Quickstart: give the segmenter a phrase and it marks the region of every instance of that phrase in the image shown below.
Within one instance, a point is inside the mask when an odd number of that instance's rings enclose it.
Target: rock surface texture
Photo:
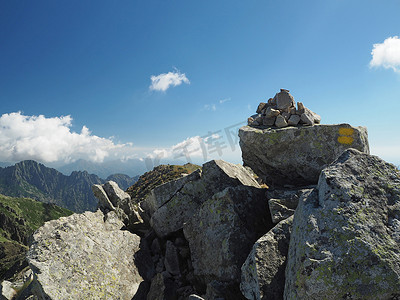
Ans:
[[[303,185],[316,184],[320,173],[324,166],[334,161],[345,150],[349,148],[354,148],[369,154],[369,148],[367,130],[365,127],[353,127],[347,124],[342,124],[338,125],[317,125],[305,127],[290,127],[279,129],[271,129],[273,128],[262,129],[246,126],[239,129],[240,144],[244,165],[249,167],[266,183],[280,186],[285,185]]]
[[[309,197],[299,203],[295,214],[290,244],[289,256],[286,271],[285,299],[399,299],[400,293],[400,172],[393,166],[376,157],[351,149],[343,153],[336,161],[321,172],[317,189],[311,193]]]
[[[256,180],[243,166],[230,163],[220,160],[214,160],[204,164],[201,172],[194,172],[187,176],[172,182],[164,184],[153,190],[149,197],[147,197],[142,206],[146,212],[149,211],[151,215],[151,225],[159,237],[165,237],[170,234],[183,228],[183,224],[190,219],[199,208],[203,202],[207,200],[217,193],[228,187],[233,187],[241,185],[260,187]]]
[[[246,298],[250,300],[258,300],[283,299],[284,285],[281,283],[285,281],[285,270],[288,251],[290,238],[290,234],[293,221],[293,215],[276,225],[273,229],[257,240],[241,269],[241,282],[240,287],[241,291]]]
[[[189,243],[194,273],[198,280],[206,284],[214,280],[231,284],[239,283],[240,279],[240,269],[247,256],[254,242],[265,232],[272,227],[272,222],[270,218],[267,214],[268,210],[267,204],[265,200],[265,190],[259,188],[244,186],[232,188],[227,188],[202,204],[200,208],[196,213],[184,226],[184,234]]]
[[[88,212],[81,214],[76,214],[45,223],[33,236],[33,241],[27,256],[28,261],[34,273],[34,277],[41,288],[39,296],[40,299],[132,299],[138,290],[140,285],[145,279],[149,279],[153,276],[151,267],[152,263],[147,263],[148,269],[139,269],[136,260],[140,257],[141,265],[145,265],[146,256],[141,246],[139,237],[127,231],[119,230],[124,225],[116,216],[114,212],[110,212],[105,222],[103,212],[97,211],[96,213]]]

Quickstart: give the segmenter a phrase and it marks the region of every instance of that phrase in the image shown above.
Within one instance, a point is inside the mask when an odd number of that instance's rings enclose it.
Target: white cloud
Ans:
[[[86,126],[83,126],[80,133],[70,131],[72,123],[72,116],[66,116],[47,118],[43,115],[35,116],[26,116],[19,112],[4,114],[0,117],[0,161],[9,161],[14,162],[22,160],[31,159],[46,163],[53,162],[70,162],[80,159],[84,159],[96,162],[102,162],[105,158],[122,159],[135,156],[135,151],[131,143],[125,144],[115,144],[111,139],[103,138],[93,135]]]
[[[205,109],[203,110],[207,110],[216,111],[217,109],[215,104],[205,104],[203,108]]]
[[[370,67],[383,67],[386,69],[392,69],[396,72],[400,72],[400,40],[398,36],[388,37],[390,38],[385,39],[383,43],[378,43],[373,45],[373,49],[371,53],[372,57],[370,63]]]
[[[231,100],[231,98],[227,98],[219,100],[219,104],[222,104],[226,102]]]
[[[190,84],[189,80],[184,73],[180,73],[180,71],[175,69],[175,71],[173,72],[163,73],[157,76],[153,75],[150,77],[152,83],[151,84],[149,88],[151,90],[160,91],[165,92],[169,87],[181,85],[183,83]]]

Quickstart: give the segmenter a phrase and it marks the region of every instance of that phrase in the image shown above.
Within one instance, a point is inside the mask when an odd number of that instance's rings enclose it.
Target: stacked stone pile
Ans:
[[[295,101],[293,97],[289,92],[289,90],[281,89],[279,93],[276,94],[274,98],[270,98],[267,103],[263,102],[260,103],[257,109],[256,114],[248,118],[248,125],[253,126],[265,126],[270,127],[275,126],[279,128],[290,126],[309,125],[319,124],[321,120],[320,116],[304,106],[302,102],[297,102],[297,110],[295,106]]]

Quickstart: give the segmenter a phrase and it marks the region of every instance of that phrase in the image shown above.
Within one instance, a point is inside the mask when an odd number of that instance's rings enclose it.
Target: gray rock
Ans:
[[[162,186],[159,187],[158,191],[153,194],[157,197],[152,201],[155,203],[164,203],[153,214],[150,222],[157,235],[163,238],[174,232],[183,228],[183,224],[191,218],[198,209],[202,203],[210,198],[216,193],[221,191],[230,186],[238,186],[243,185],[247,186],[260,187],[252,175],[241,165],[237,165],[220,160],[214,160],[203,164],[201,177],[196,180],[189,181],[182,186],[175,194],[171,194],[169,189],[163,190]],[[159,196],[162,199],[170,199],[167,201],[158,199]]]
[[[99,201],[98,206],[98,208],[109,211],[115,210],[115,207],[109,199],[107,195],[102,186],[102,185],[101,185],[96,184],[92,185],[92,190],[95,196]]]
[[[298,122],[299,124],[301,118],[300,117],[299,115],[293,114],[292,114],[288,120],[288,125],[290,126],[294,126],[298,125]]]
[[[175,275],[179,275],[180,273],[179,261],[177,248],[175,246],[172,242],[168,240],[166,244],[166,248],[164,264],[166,269],[170,274]]]
[[[288,126],[288,125],[285,119],[282,115],[278,115],[276,118],[275,125],[276,126],[280,128],[282,128]]]
[[[107,181],[103,186],[103,188],[108,197],[108,198],[115,207],[120,206],[121,206],[121,203],[125,203],[129,201],[131,199],[128,193],[124,192],[121,188],[120,189],[117,183],[113,181]]]
[[[286,121],[288,121],[291,115],[289,112],[284,112],[280,115],[282,115]]]
[[[266,110],[265,114],[266,118],[270,118],[278,116],[280,114],[279,110],[273,109],[272,107],[268,107]]]
[[[275,97],[277,105],[277,109],[281,110],[294,106],[295,104],[294,98],[292,96],[289,92],[289,91],[281,89],[281,92],[277,93]]]
[[[161,273],[157,273],[152,280],[150,290],[148,294],[147,295],[147,300],[167,300],[165,299],[172,300],[177,299],[176,288],[176,287],[173,282],[169,279],[164,277]]]
[[[241,269],[241,281],[240,288],[242,293],[247,299],[254,300],[258,300],[283,299],[285,276],[285,270],[289,245],[291,229],[293,220],[293,216],[276,225],[273,229],[257,240]]]
[[[286,190],[268,190],[266,194],[268,201],[269,208],[271,215],[273,223],[275,224],[292,216],[298,204],[299,199],[303,196],[303,194],[309,193],[312,189],[304,189],[290,190],[284,189]]]
[[[300,117],[302,122],[306,125],[310,125],[319,124],[321,120],[321,117],[307,108],[304,108],[304,113],[302,113]]]
[[[309,127],[288,127],[280,129],[266,128],[268,129],[259,129],[246,126],[242,127],[239,131],[240,143],[244,165],[250,167],[262,180],[268,184],[279,185],[305,185],[317,183],[319,174],[324,166],[334,161],[345,150],[351,147],[367,153],[369,152],[367,129],[364,127],[353,127],[347,124],[342,124],[338,125],[317,125]]]
[[[305,199],[300,201],[295,213],[286,270],[285,299],[397,299],[400,294],[400,173],[396,167],[383,161],[377,157],[362,153],[354,149],[348,149],[336,161],[321,172],[317,189]]]
[[[266,108],[267,104],[268,103],[261,102],[258,106],[257,110],[255,111],[259,114]]]
[[[268,103],[268,105],[276,109],[276,99],[274,98],[269,98]]]
[[[5,280],[2,283],[1,281],[0,292],[0,299],[3,300],[10,300],[14,298],[17,294],[17,292],[13,287],[13,283],[9,281]]]
[[[240,186],[234,188],[230,187],[215,195],[210,199],[203,203],[197,212],[184,225],[184,234],[189,243],[194,274],[198,280],[206,283],[213,279],[223,282],[234,283],[239,283],[240,279],[240,269],[248,254],[253,244],[258,238],[272,227],[272,224],[265,199],[265,189],[256,188],[247,186]]]
[[[74,214],[70,216],[47,222],[33,234],[33,241],[27,256],[29,264],[34,273],[35,282],[40,286],[40,298],[51,299],[99,299],[103,298],[116,299],[131,299],[136,293],[141,282],[153,276],[152,261],[146,261],[145,248],[141,246],[139,237],[127,231],[119,230],[124,225],[117,217],[114,212],[110,212],[105,223],[103,214],[99,209],[96,213],[88,212],[81,214]]]
[[[267,126],[273,126],[275,124],[276,118],[277,117],[271,117],[269,118],[265,117],[264,116],[262,125]]]
[[[300,115],[304,113],[305,112],[305,108],[302,102],[297,102],[297,107],[296,114]]]
[[[172,196],[179,192],[183,187],[186,183],[200,179],[201,170],[199,169],[186,176],[180,178],[172,181],[167,182],[154,188],[141,205],[145,212],[151,216],[158,209],[172,199]]]

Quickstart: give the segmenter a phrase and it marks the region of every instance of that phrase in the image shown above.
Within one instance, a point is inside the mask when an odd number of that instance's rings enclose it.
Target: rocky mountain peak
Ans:
[[[47,299],[72,299],[78,294],[90,298],[151,299],[234,299],[398,299],[400,295],[400,172],[393,166],[369,154],[367,128],[344,124],[320,125],[316,116],[294,100],[288,90],[283,89],[273,98],[258,107],[263,123],[252,123],[239,129],[244,166],[217,160],[213,160],[190,172],[181,172],[180,168],[166,166],[145,174],[138,182],[143,183],[144,189],[138,184],[126,194],[113,182],[92,186],[100,201],[99,210],[95,213],[76,215],[47,223],[35,233],[27,258],[33,268],[37,293]],[[301,119],[295,126],[279,126],[278,118],[285,118],[286,114]],[[264,124],[268,112],[274,115],[274,124]],[[305,121],[303,115],[312,117],[312,123]],[[180,175],[173,178],[166,176],[169,172]],[[118,262],[119,257],[125,261],[124,266]],[[98,282],[107,282],[106,287]]]

